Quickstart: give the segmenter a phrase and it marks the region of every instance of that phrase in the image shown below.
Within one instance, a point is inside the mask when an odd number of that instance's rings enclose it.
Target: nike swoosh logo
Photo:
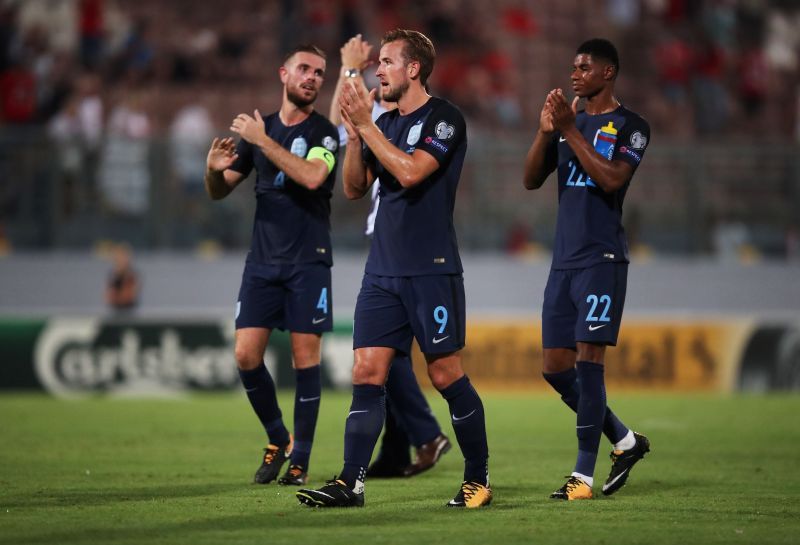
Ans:
[[[602,490],[605,490],[604,491],[608,489],[621,478],[625,475],[626,475],[630,468],[626,469],[611,481],[603,485]]]
[[[370,411],[366,410],[359,410],[357,411],[350,411],[348,415],[348,417],[355,414],[363,413],[367,413]]]
[[[246,388],[245,391],[249,393],[250,392],[252,392],[258,390],[259,387],[255,387],[251,388]]]
[[[583,426],[576,426],[576,429],[582,429],[592,427],[595,425],[585,425]]]
[[[437,344],[449,338],[449,335],[438,339],[436,338],[432,339],[433,344]]]
[[[458,417],[453,414],[452,416],[451,414],[453,422],[463,420],[471,416],[475,413],[477,409],[474,410],[468,414],[462,417]]]
[[[564,142],[566,141],[564,137],[562,135],[559,139],[559,142]]]
[[[591,325],[588,327],[589,331],[594,331],[601,328],[606,326],[608,324],[601,324],[603,325],[599,325],[595,326]]]
[[[310,398],[305,398],[301,396],[299,399],[299,402],[303,403],[312,401],[319,400],[321,396],[318,396]]]
[[[316,325],[326,320],[327,318],[328,317],[324,317],[320,318],[316,318],[312,319],[312,324]]]

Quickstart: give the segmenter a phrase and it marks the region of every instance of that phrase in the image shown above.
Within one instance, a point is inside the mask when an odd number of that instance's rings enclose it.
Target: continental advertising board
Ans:
[[[70,397],[91,394],[126,395],[171,395],[185,391],[232,390],[240,387],[233,354],[233,322],[219,319],[174,320],[74,318],[42,320],[0,319],[0,389],[43,389],[55,395]],[[711,391],[800,389],[800,321],[761,322],[745,319],[639,319],[626,322],[617,345],[606,352],[606,377],[609,388],[671,391]],[[486,319],[469,321],[467,332],[467,346],[463,352],[463,366],[473,381],[483,388],[513,390],[533,390],[546,387],[541,375],[542,363],[541,330],[537,320]],[[328,387],[349,388],[352,362],[352,323],[337,323],[335,330],[323,338],[323,382]],[[280,388],[294,386],[288,335],[274,332],[264,359]],[[416,347],[412,357],[422,386],[428,385],[424,360]]]

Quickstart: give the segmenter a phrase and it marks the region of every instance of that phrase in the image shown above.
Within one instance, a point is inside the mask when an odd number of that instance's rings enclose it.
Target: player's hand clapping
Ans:
[[[563,133],[568,129],[574,126],[579,98],[578,96],[574,97],[571,106],[567,101],[561,89],[554,89],[548,94],[545,105],[545,109],[549,110],[554,129]]]
[[[257,145],[260,139],[264,139],[266,135],[264,122],[258,110],[256,109],[253,117],[243,113],[238,115],[232,122],[230,130],[240,135],[243,139],[249,143]]]
[[[339,101],[342,117],[349,134],[350,128],[357,133],[373,123],[371,111],[375,100],[376,90],[368,92],[362,83],[351,82],[347,82],[343,88]]]
[[[207,156],[207,168],[212,171],[217,172],[221,172],[231,167],[238,157],[235,151],[235,145],[232,137],[220,139],[215,137]]]
[[[363,40],[361,34],[359,34],[349,39],[340,49],[342,67],[347,68],[354,68],[363,71],[372,63],[369,58],[373,46]]]

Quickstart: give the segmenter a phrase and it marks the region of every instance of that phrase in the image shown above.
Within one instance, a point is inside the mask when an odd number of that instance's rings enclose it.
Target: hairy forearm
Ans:
[[[357,139],[355,140],[348,140],[348,144],[346,148],[342,172],[344,192],[346,198],[353,200],[362,198],[368,191],[372,181],[367,179],[367,172],[361,156],[361,141]]]
[[[282,171],[293,181],[309,189],[317,189],[325,180],[328,174],[327,167],[320,161],[312,162],[293,154],[284,148],[274,140],[265,134],[256,144],[261,151],[278,169]]]
[[[533,190],[541,187],[550,173],[547,169],[546,162],[547,149],[550,136],[539,130],[536,135],[532,144],[526,156],[524,168],[523,184],[526,189]]]
[[[630,177],[630,169],[622,162],[611,161],[600,155],[574,126],[561,133],[565,140],[575,153],[577,159],[593,182],[607,193],[612,193],[623,187]]]
[[[330,122],[336,126],[340,126],[343,122],[341,114],[339,101],[342,92],[342,88],[345,83],[347,78],[342,74],[337,81],[337,82],[331,102],[329,117]]]
[[[218,171],[207,168],[204,179],[205,187],[208,194],[213,200],[218,200],[227,196],[234,189],[225,181],[224,171]]]
[[[422,182],[425,178],[414,159],[413,155],[407,154],[387,140],[378,127],[373,124],[360,130],[361,137],[385,169],[393,175],[404,188],[412,187]]]

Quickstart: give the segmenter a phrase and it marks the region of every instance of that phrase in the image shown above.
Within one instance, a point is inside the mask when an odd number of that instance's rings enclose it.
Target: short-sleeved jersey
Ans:
[[[569,145],[556,130],[546,152],[546,168],[548,172],[558,168],[559,204],[552,266],[553,269],[569,269],[584,268],[605,262],[628,262],[628,249],[622,222],[622,210],[624,198],[630,182],[614,193],[607,193],[592,181],[583,168]],[[650,139],[650,125],[642,118],[624,107],[620,106],[612,112],[592,116],[582,111],[577,114],[575,124],[586,140],[594,146],[595,150],[609,160],[621,160],[631,165],[635,171],[643,157]]]
[[[456,192],[467,148],[466,124],[462,114],[453,104],[433,96],[423,106],[404,116],[397,109],[383,114],[376,123],[386,138],[406,153],[411,154],[417,149],[425,151],[435,158],[440,167],[427,178],[412,188],[403,188],[394,176],[378,162],[371,150],[364,148],[364,161],[380,180],[379,198],[380,202],[365,272],[380,276],[412,276],[446,274],[459,274],[463,271],[458,250],[453,218]]]
[[[330,201],[334,184],[336,168],[332,169],[323,184],[315,190],[311,190],[290,179],[271,162],[256,146],[241,139],[236,148],[238,157],[231,169],[247,176],[254,167],[257,173],[255,192],[257,202],[249,261],[265,264],[295,264],[321,262],[331,266],[332,260],[330,235]],[[277,112],[264,118],[266,134],[295,155],[305,158],[314,147],[322,147],[336,159],[338,151],[338,133],[336,127],[320,114],[313,112],[302,122],[293,126],[284,126]]]

